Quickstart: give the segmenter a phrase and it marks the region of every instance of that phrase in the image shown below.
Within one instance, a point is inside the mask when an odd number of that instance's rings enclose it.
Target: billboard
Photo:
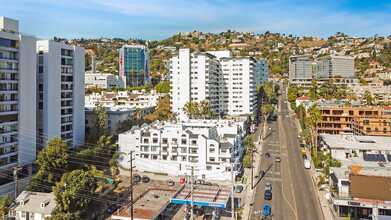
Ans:
[[[361,198],[379,200],[384,200],[391,201],[391,177],[366,176],[362,175],[351,175],[350,180],[351,178],[350,192],[351,190],[351,196],[355,198]]]

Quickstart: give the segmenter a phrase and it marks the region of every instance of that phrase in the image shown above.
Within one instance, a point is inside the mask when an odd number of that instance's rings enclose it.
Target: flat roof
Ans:
[[[212,207],[217,207],[226,208],[231,192],[231,188],[227,187],[212,186],[200,185],[194,185],[193,192],[193,204],[198,205]],[[175,194],[171,199],[171,203],[184,204],[191,204],[191,184],[184,184]]]
[[[320,136],[323,140],[329,147],[331,149],[342,149],[365,150],[370,150],[387,151],[391,151],[391,137],[375,136],[361,136],[349,134],[336,135],[324,134],[320,134]]]
[[[166,189],[150,188],[143,193],[135,199],[133,206],[133,213],[134,211],[133,217],[136,219],[153,219],[159,215],[170,202],[170,198],[175,194],[176,190],[174,189]],[[113,215],[113,219],[125,219],[130,218],[130,204],[123,207],[117,212]]]

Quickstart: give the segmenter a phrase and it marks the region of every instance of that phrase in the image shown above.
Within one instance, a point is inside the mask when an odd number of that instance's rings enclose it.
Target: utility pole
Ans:
[[[235,189],[234,191],[235,182],[233,169],[234,167],[234,163],[231,163],[231,170],[232,186],[231,203],[231,219],[234,220],[235,220],[235,213],[234,204],[235,206],[234,201],[234,193]]]
[[[193,207],[193,192],[194,194],[193,190],[194,174],[194,168],[192,165],[191,170],[191,220],[195,219],[194,218]]]
[[[12,167],[15,180],[15,191],[14,189],[15,193],[14,191],[15,196],[14,194],[15,199],[15,201],[18,195],[18,176],[17,172],[23,168],[13,167]]]
[[[253,189],[253,166],[254,168],[253,163],[253,156],[254,152],[253,145],[253,138],[254,132],[253,123],[253,119],[251,122],[251,134],[252,132],[251,139],[251,189]]]
[[[131,220],[133,220],[133,158],[132,156],[134,151],[131,150],[130,153],[130,191],[131,201],[130,199],[131,207]]]

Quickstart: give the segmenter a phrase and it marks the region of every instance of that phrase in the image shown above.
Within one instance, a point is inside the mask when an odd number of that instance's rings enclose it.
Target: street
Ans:
[[[251,219],[260,219],[262,212],[263,206],[268,203],[271,207],[271,216],[268,218],[277,219],[322,219],[318,202],[314,191],[314,187],[308,170],[304,168],[301,149],[297,137],[298,131],[294,119],[286,117],[289,113],[285,95],[279,96],[279,111],[274,111],[278,116],[278,121],[267,122],[265,138],[262,145],[261,159],[260,164],[255,164],[262,170],[266,172],[264,178],[255,178],[254,183],[255,197],[251,213]],[[266,181],[272,183],[272,200],[264,200],[265,185]],[[275,158],[278,154],[281,158],[281,162],[276,162]],[[270,154],[270,158],[264,157],[267,152]]]

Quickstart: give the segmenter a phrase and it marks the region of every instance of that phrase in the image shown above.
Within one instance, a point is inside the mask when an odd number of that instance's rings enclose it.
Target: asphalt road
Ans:
[[[297,137],[298,132],[292,117],[286,118],[289,113],[287,104],[283,102],[287,99],[284,93],[279,99],[279,111],[275,111],[279,116],[277,122],[268,122],[266,130],[266,138],[263,143],[262,152],[262,158],[258,166],[267,173],[263,178],[257,178],[254,182],[256,183],[255,188],[255,198],[251,214],[251,219],[260,219],[263,206],[266,204],[270,205],[272,214],[268,219],[293,219],[300,220],[304,219],[313,220],[323,219],[322,218],[309,171],[304,168],[301,149]],[[264,200],[265,185],[266,181],[272,183],[272,190],[273,196],[272,200]],[[281,162],[275,162],[275,156],[280,154]],[[272,157],[268,158],[265,157],[265,152],[269,152]]]

